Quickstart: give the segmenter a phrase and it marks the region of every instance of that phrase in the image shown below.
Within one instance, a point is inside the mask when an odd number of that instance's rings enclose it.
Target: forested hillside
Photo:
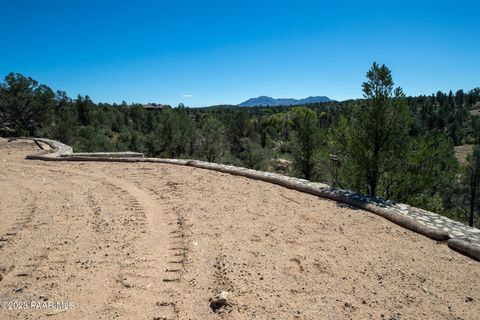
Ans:
[[[404,202],[437,212],[474,225],[480,225],[479,212],[480,149],[475,147],[466,164],[460,166],[454,156],[454,147],[467,144],[476,145],[480,140],[480,89],[444,93],[440,92],[427,96],[406,97],[400,88],[395,88],[389,68],[373,64],[363,85],[365,99],[282,107],[249,107],[219,106],[207,108],[190,108],[180,105],[176,108],[149,110],[140,105],[94,103],[88,96],[69,97],[62,91],[54,92],[51,88],[23,75],[12,73],[6,76],[0,87],[0,136],[35,136],[51,138],[73,146],[76,151],[121,151],[128,150],[144,152],[146,156],[174,158],[194,158],[289,174],[376,196]]]

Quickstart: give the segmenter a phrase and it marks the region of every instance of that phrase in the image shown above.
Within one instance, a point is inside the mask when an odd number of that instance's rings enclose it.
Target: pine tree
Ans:
[[[353,185],[355,188],[372,196],[376,196],[378,192],[378,187],[384,175],[395,168],[403,158],[406,144],[408,143],[408,132],[412,121],[410,112],[405,103],[405,97],[400,87],[394,89],[394,84],[390,70],[384,65],[380,66],[375,63],[367,73],[367,81],[363,83],[365,102],[360,105],[353,106],[348,114],[341,119],[338,127],[334,134],[335,151],[343,163],[347,165],[350,178],[349,185]]]

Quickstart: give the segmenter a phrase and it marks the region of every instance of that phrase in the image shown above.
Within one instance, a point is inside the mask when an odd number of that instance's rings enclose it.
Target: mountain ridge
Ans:
[[[242,107],[261,106],[278,106],[299,105],[313,103],[330,102],[335,101],[326,96],[312,96],[305,98],[301,99],[287,98],[274,98],[267,96],[260,96],[255,98],[251,98],[237,105]]]

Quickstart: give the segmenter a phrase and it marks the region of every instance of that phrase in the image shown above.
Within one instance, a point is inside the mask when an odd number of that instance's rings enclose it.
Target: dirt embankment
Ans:
[[[480,314],[480,264],[451,250],[446,246],[404,229],[370,213],[333,202],[266,183],[190,167],[154,164],[78,163],[27,161],[22,158],[37,149],[33,143],[0,141],[0,294],[0,300],[26,302],[74,302],[74,308],[65,311],[52,308],[17,310],[0,310],[1,319],[94,319],[359,319],[477,319]],[[222,291],[228,291],[230,305],[216,313],[210,308],[209,299]]]

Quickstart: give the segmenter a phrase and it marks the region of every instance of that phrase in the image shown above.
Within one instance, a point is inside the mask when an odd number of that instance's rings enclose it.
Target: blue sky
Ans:
[[[226,103],[235,104],[260,95],[301,98],[313,95],[325,95],[338,100],[361,97],[361,83],[373,61],[384,63],[392,69],[395,81],[409,95],[428,94],[441,90],[471,89],[480,86],[480,5],[478,1],[339,1],[158,1],[71,0],[67,1],[15,1],[1,0],[0,21],[2,36],[0,51],[0,73],[2,77],[12,71],[27,75],[57,90],[64,90],[71,96],[88,94],[95,102],[156,102],[176,105],[181,102],[192,107]]]

